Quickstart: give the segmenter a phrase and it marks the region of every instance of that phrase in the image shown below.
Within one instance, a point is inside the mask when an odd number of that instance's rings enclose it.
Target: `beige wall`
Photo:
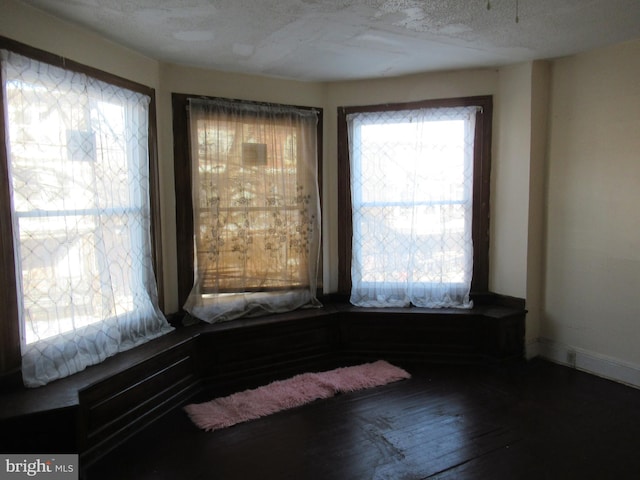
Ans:
[[[19,41],[26,44],[108,72],[154,88],[159,86],[159,63],[134,51],[116,44],[86,30],[77,27],[70,23],[63,22],[40,11],[13,0],[0,0],[0,35]]]
[[[525,299],[528,312],[526,323],[526,339],[527,353],[530,357],[537,353],[536,344],[538,340],[543,297],[544,213],[545,198],[547,123],[549,95],[549,64],[544,60],[505,67],[500,70],[499,91],[496,110],[494,158],[492,176],[492,199],[490,285],[492,291]]]
[[[490,289],[504,294],[522,298],[526,296],[526,258],[528,226],[528,205],[530,148],[531,136],[531,74],[532,64],[526,63],[500,69],[499,81],[499,95],[496,100],[496,117],[494,123],[494,156],[492,164],[492,208],[491,227]]]
[[[528,215],[527,258],[526,278],[527,282],[526,296],[527,316],[526,344],[528,357],[538,354],[537,342],[539,337],[544,303],[544,288],[545,238],[546,228],[545,219],[547,167],[548,118],[550,94],[550,63],[546,61],[535,61],[532,66],[531,119],[531,129],[529,179],[528,192],[529,196]]]
[[[554,61],[552,69],[551,107],[550,116],[546,275],[545,280],[545,308],[541,334],[550,355],[561,356],[565,349],[577,350],[577,361],[599,362],[638,372],[640,368],[640,305],[638,301],[640,289],[640,152],[640,40]]]

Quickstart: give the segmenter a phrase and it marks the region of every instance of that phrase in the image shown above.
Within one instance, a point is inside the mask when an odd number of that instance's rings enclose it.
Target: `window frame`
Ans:
[[[0,285],[0,302],[3,306],[4,314],[0,323],[0,385],[18,386],[22,384],[21,373],[21,346],[16,279],[15,250],[13,241],[10,186],[11,182],[8,169],[6,127],[4,113],[0,115]],[[160,201],[157,143],[156,108],[155,89],[122,77],[110,73],[22,43],[0,35],[0,49],[8,50],[35,60],[74,72],[81,73],[117,87],[137,92],[150,97],[148,119],[149,190],[150,194],[152,259],[157,287],[158,301],[160,308],[164,313],[164,288],[163,275]],[[3,89],[0,87],[0,113],[4,111],[5,103]],[[0,73],[0,86],[4,83]]]
[[[318,185],[320,200],[320,207],[322,211],[322,181],[323,109],[318,107],[301,106],[243,100],[172,92],[174,165],[174,180],[176,200],[176,223],[177,261],[178,299],[181,313],[194,284],[194,260],[195,256],[192,193],[191,149],[188,110],[189,100],[198,98],[213,99],[221,99],[227,101],[277,107],[285,106],[308,110],[314,110],[318,111],[317,138]],[[322,290],[322,264],[320,260],[317,289]]]
[[[489,95],[418,101],[414,102],[337,107],[338,172],[338,294],[349,297],[352,285],[351,272],[353,221],[352,223],[351,173],[349,151],[347,115],[352,113],[400,111],[427,108],[461,107],[474,106],[481,108],[476,117],[474,151],[472,237],[474,247],[473,254],[473,270],[471,288],[471,294],[488,292],[489,264],[489,205],[493,98]]]

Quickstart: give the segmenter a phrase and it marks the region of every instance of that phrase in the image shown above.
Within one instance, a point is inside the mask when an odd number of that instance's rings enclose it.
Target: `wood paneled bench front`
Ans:
[[[298,373],[381,359],[399,363],[419,361],[492,364],[523,359],[524,352],[525,308],[522,300],[491,296],[488,302],[485,296],[472,310],[410,308],[402,309],[378,309],[358,308],[342,303],[326,303],[324,307],[210,325],[200,324],[184,327],[129,351],[121,353],[72,376],[39,388],[5,392],[0,395],[0,429],[3,433],[0,451],[7,453],[81,453],[81,463],[88,465],[160,416],[203,391],[213,394],[224,394]]]

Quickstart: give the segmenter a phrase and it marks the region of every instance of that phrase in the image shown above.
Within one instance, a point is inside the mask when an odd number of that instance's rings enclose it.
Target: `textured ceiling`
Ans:
[[[228,71],[306,80],[323,81],[393,76],[411,73],[482,66],[496,66],[524,61],[561,56],[640,37],[640,0],[490,0],[491,8],[487,10],[487,0],[21,0],[53,15],[87,27],[110,39],[161,61]]]

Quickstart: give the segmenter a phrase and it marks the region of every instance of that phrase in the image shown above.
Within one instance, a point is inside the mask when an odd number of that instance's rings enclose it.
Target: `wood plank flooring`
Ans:
[[[219,431],[207,433],[197,429],[182,410],[174,410],[84,471],[82,477],[88,480],[193,480],[208,479],[237,480],[258,479],[262,480],[455,479],[640,479],[640,390],[635,389],[540,360],[509,367],[483,367],[428,365],[401,365],[413,375],[411,379],[380,387],[342,395]]]

